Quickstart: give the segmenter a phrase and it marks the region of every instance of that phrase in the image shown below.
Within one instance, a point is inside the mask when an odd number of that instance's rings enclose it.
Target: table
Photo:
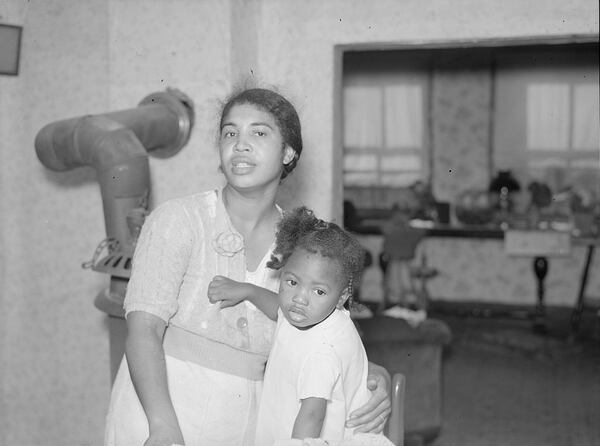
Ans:
[[[549,259],[552,257],[568,255],[572,246],[586,246],[586,258],[580,276],[578,292],[571,316],[571,335],[576,335],[579,329],[582,315],[585,305],[585,295],[596,246],[600,244],[600,237],[575,237],[568,232],[552,230],[503,230],[497,227],[484,226],[450,225],[431,224],[424,226],[426,237],[452,237],[493,239],[504,240],[508,255],[525,256],[532,257],[532,270],[537,283],[537,299],[535,309],[531,315],[534,331],[541,333],[546,333],[545,281],[549,268]],[[364,225],[352,228],[353,232],[369,235],[382,235],[383,222],[371,220]]]

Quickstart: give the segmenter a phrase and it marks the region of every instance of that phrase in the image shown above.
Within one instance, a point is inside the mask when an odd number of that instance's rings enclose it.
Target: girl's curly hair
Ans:
[[[300,248],[312,253],[318,254],[336,261],[339,265],[342,278],[349,288],[350,297],[360,282],[360,276],[363,268],[366,251],[354,237],[334,223],[326,222],[317,218],[312,211],[303,206],[284,213],[283,219],[279,223],[276,238],[276,245],[271,259],[266,266],[273,269],[279,269],[283,267],[295,249]]]

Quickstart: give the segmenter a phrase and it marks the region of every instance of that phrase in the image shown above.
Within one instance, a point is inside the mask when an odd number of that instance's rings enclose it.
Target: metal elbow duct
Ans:
[[[82,166],[90,166],[96,170],[101,191],[107,237],[97,248],[93,260],[86,265],[96,270],[110,274],[112,278],[128,279],[133,249],[148,206],[150,182],[148,154],[164,158],[175,154],[188,142],[193,124],[193,108],[191,100],[177,90],[167,89],[166,92],[153,93],[142,100],[138,107],[99,115],[91,115],[53,122],[43,127],[36,136],[35,145],[37,156],[44,166],[55,171],[66,171]],[[118,280],[111,280],[111,289],[121,296],[125,285]],[[100,260],[96,259],[104,248],[108,247],[108,256]]]
[[[90,115],[49,124],[40,130],[35,141],[36,152],[41,162],[51,170],[60,171],[67,171],[82,166],[90,166],[100,171],[121,164],[125,164],[131,160],[140,157],[146,158],[148,153],[133,131],[126,126],[103,115]]]
[[[103,138],[105,132],[116,131],[123,127],[132,131],[143,147],[144,151],[158,157],[168,157],[174,155],[187,143],[193,124],[193,108],[191,100],[177,90],[167,89],[166,92],[153,93],[142,100],[138,107],[99,115],[90,115],[58,121],[48,124],[39,131],[35,140],[35,146],[38,157],[44,166],[54,171],[64,171],[85,165],[100,168],[117,163],[121,160],[138,154],[136,149],[131,153],[125,148],[106,146],[101,150],[96,147],[97,141]]]

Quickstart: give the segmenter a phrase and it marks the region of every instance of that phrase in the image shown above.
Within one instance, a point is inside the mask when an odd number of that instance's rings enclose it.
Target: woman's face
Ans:
[[[336,307],[341,308],[348,297],[347,289],[344,284],[340,273],[339,266],[336,262],[317,253],[311,253],[298,247],[290,256],[282,270],[279,297],[280,308],[288,321],[293,325],[299,328],[308,328],[319,323],[328,317]]]
[[[271,184],[278,184],[281,176],[283,164],[287,164],[293,159],[294,153],[293,149],[284,143],[279,127],[271,114],[252,104],[237,104],[232,107],[224,118],[219,140],[219,148],[222,170],[226,177],[229,184],[242,189],[252,189]]]

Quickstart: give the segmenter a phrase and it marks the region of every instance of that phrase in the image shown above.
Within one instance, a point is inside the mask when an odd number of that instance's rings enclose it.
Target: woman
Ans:
[[[252,445],[258,401],[277,312],[278,273],[267,268],[281,211],[274,201],[281,180],[294,169],[302,150],[300,121],[294,107],[278,93],[263,89],[249,89],[235,95],[225,104],[221,115],[219,145],[221,168],[227,181],[222,191],[208,191],[169,201],[156,208],[148,218],[138,240],[125,302],[128,332],[125,357],[115,380],[107,421],[105,445],[129,446],[202,445]],[[384,373],[374,365],[376,392],[355,421],[363,430],[380,431],[389,413],[389,399],[385,390]]]

